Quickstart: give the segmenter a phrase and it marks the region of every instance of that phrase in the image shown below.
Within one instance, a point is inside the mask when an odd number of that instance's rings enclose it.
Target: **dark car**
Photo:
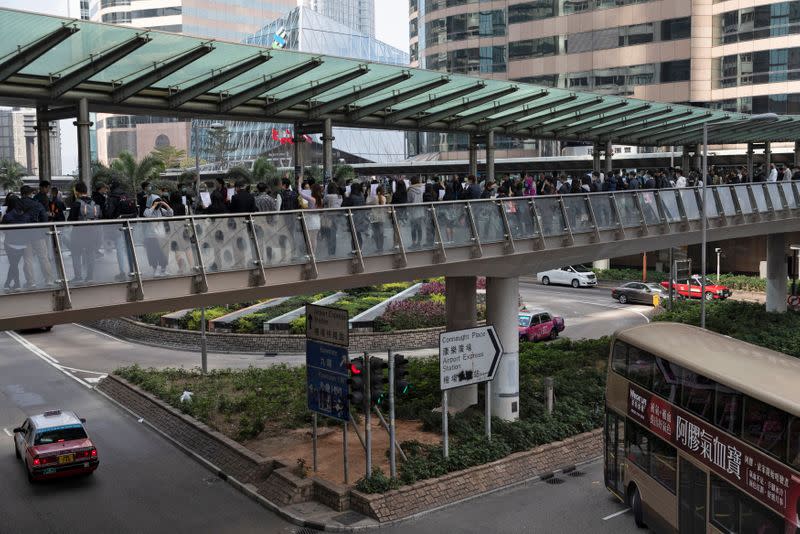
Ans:
[[[621,304],[632,303],[651,305],[656,306],[661,298],[666,298],[666,293],[659,284],[640,282],[629,282],[611,290],[611,295],[613,299],[618,300]]]

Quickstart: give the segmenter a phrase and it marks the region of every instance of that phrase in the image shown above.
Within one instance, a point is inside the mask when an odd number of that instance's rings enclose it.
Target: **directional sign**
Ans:
[[[307,304],[306,307],[306,338],[346,347],[349,346],[349,319],[347,311],[336,308]]]
[[[503,350],[493,326],[483,327],[440,333],[440,389],[445,390],[493,380]]]
[[[307,339],[306,361],[307,379],[307,401],[308,409],[319,414],[343,421],[349,421],[349,369],[348,352],[346,348]]]

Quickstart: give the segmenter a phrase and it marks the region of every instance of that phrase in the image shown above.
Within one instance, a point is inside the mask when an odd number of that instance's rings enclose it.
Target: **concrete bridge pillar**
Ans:
[[[47,110],[47,106],[37,106],[36,132],[37,140],[38,173],[40,181],[51,181],[51,176],[50,139],[51,129],[48,121],[44,116]]]
[[[746,158],[747,156],[746,162],[746,166],[748,178],[748,182],[753,180],[754,160],[754,147],[752,141],[747,144]]]
[[[690,147],[685,144],[682,148],[681,169],[685,175],[687,175],[690,167]]]
[[[486,135],[486,176],[487,180],[495,180],[495,140],[494,131],[489,130]]]
[[[766,311],[770,312],[785,313],[787,310],[787,294],[786,290],[787,280],[786,243],[785,233],[775,233],[767,236],[767,244],[766,248],[767,262],[766,301]]]
[[[794,163],[795,167],[800,166],[800,141],[795,141],[794,146]]]
[[[477,140],[474,134],[470,134],[469,139],[469,145],[468,149],[469,153],[469,161],[468,174],[473,176],[477,176],[478,170],[478,151]]]
[[[487,309],[487,323],[494,326],[504,351],[502,358],[491,386],[492,402],[491,408],[492,416],[511,421],[519,419],[520,406],[519,389],[519,342],[518,325],[519,281],[518,277],[506,278],[488,277],[486,287]]]
[[[477,278],[473,276],[465,277],[445,277],[446,297],[447,331],[460,330],[476,327],[477,322],[476,291]],[[478,385],[472,385],[450,390],[448,397],[448,408],[459,412],[478,403]]]
[[[78,101],[78,108],[77,119],[74,123],[77,129],[79,176],[81,181],[85,183],[90,192],[92,190],[91,185],[91,177],[90,138],[90,128],[92,124],[90,121],[88,101],[84,97]]]
[[[328,118],[323,121],[323,133],[322,137],[323,145],[323,169],[324,173],[323,178],[323,182],[325,185],[333,179],[333,161],[332,144],[335,139],[332,134],[332,120]]]
[[[612,173],[613,167],[612,161],[613,157],[613,145],[611,140],[606,142],[605,151],[605,156],[604,158],[605,168],[604,172],[606,178]]]
[[[768,174],[771,161],[772,152],[771,149],[771,143],[768,141],[764,143],[764,154],[766,171]]]
[[[593,143],[593,154],[592,152],[593,159],[593,166],[592,170],[596,172],[601,172],[601,153],[603,149],[602,145],[598,143]]]

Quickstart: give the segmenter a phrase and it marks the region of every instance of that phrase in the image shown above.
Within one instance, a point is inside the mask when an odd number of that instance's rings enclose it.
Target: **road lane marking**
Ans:
[[[3,430],[9,437],[13,437],[13,435],[7,428],[3,428]]]
[[[604,521],[609,520],[624,514],[630,511],[632,509],[628,508],[627,508],[622,510],[615,513],[609,515],[601,519]]]
[[[116,342],[123,343],[127,343],[127,342],[109,334],[93,328],[80,324],[76,323],[72,323],[73,325],[93,333],[99,335],[106,337]]]
[[[73,379],[82,385],[90,389],[94,388],[91,384],[78,377],[73,374],[63,366],[59,364],[57,360],[38,347],[15,332],[11,331],[5,331],[9,336],[35,355],[47,363],[67,376]]]
[[[62,368],[65,369],[76,372],[86,373],[87,374],[94,374],[98,375],[107,376],[107,373],[105,372],[92,371],[88,370],[61,365]]]

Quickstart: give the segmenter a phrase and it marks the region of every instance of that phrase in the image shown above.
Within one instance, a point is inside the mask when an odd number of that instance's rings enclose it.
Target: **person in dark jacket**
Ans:
[[[399,179],[395,181],[395,189],[391,197],[391,204],[404,204],[408,203],[407,188],[404,179]]]
[[[39,181],[39,192],[32,198],[41,204],[44,208],[47,213],[49,206],[50,181],[45,180]]]
[[[22,230],[5,232],[4,245],[8,263],[7,273],[4,288],[8,290],[13,290],[18,289],[21,285],[19,277],[19,264],[30,244],[26,231]],[[22,203],[20,198],[10,193],[6,198],[5,203],[6,211],[2,219],[2,224],[25,224],[31,222],[22,208]]]
[[[248,184],[241,180],[236,182],[236,191],[231,200],[230,205],[230,211],[233,213],[253,213],[257,211],[254,196],[250,193]]]
[[[473,175],[469,175],[467,178],[469,184],[467,188],[463,197],[466,200],[474,200],[482,198],[481,193],[481,189],[477,182],[477,177]]]
[[[70,248],[74,276],[71,282],[89,282],[93,280],[96,259],[95,255],[101,236],[101,228],[94,225],[81,225],[81,227],[75,227],[71,233]],[[75,199],[70,209],[69,221],[96,220],[102,215],[100,208],[93,200],[85,183],[79,182],[75,187]]]
[[[206,212],[210,214],[219,214],[228,212],[227,195],[227,191],[223,178],[216,178],[217,186],[211,192],[211,203]],[[210,184],[209,189],[213,188],[213,184]]]
[[[106,209],[107,200],[109,192],[109,188],[106,184],[102,182],[98,182],[94,190],[91,195],[91,197],[94,202],[100,209],[101,213],[105,213]]]
[[[146,203],[147,199],[151,191],[151,187],[150,182],[146,181],[141,184],[141,189],[136,195],[136,203],[138,207],[138,216],[143,218],[143,214],[146,207]]]
[[[54,282],[53,270],[53,263],[50,256],[49,238],[44,229],[30,232],[30,246],[25,249],[23,268],[25,275],[27,288],[35,287],[33,262],[35,257],[47,286]],[[20,191],[20,197],[21,207],[30,223],[39,223],[48,222],[48,216],[45,207],[39,202],[33,199],[33,188],[24,184]]]
[[[120,182],[116,180],[112,180],[110,184],[110,192],[106,202],[106,208],[103,215],[105,219],[113,220],[137,218],[141,206],[137,206],[137,203],[133,195],[128,193]],[[118,265],[119,272],[115,277],[115,281],[124,281],[129,279],[134,270],[130,260],[125,232],[119,231],[118,227],[112,226],[111,231],[116,230],[112,239],[114,243]]]
[[[58,222],[62,222],[66,220],[66,207],[61,197],[59,190],[55,187],[51,187],[50,198],[48,205],[48,217],[50,221]]]
[[[368,214],[368,210],[362,209],[357,210],[353,210],[353,223],[355,227],[359,246],[363,248],[364,239],[364,235],[367,231],[369,225]],[[361,182],[355,182],[351,184],[350,195],[345,198],[342,203],[342,207],[357,207],[365,205],[365,199]]]

